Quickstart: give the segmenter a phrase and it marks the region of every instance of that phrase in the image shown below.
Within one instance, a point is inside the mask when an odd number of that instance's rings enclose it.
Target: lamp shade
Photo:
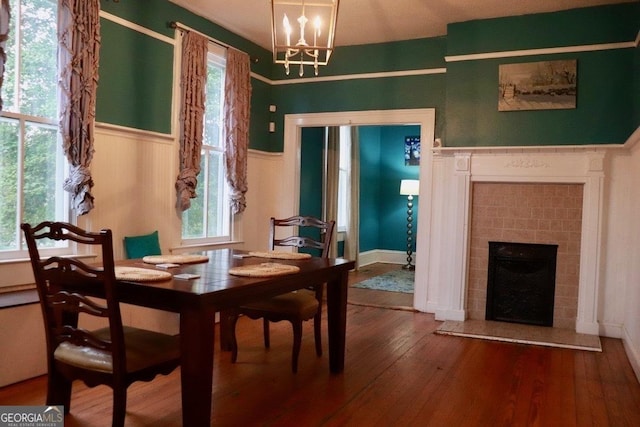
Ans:
[[[419,195],[419,180],[401,180],[400,190],[400,194],[403,195],[410,195],[415,196]]]

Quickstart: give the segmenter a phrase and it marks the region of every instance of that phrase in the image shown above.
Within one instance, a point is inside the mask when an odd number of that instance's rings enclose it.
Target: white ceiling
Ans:
[[[446,25],[450,23],[498,17],[557,11],[576,8],[618,3],[633,0],[340,0],[335,41],[335,46],[355,45],[441,36],[446,35]],[[270,0],[169,0],[267,49],[271,49],[271,38]]]

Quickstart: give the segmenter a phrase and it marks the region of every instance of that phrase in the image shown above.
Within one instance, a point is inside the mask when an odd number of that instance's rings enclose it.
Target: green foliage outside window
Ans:
[[[67,218],[64,207],[66,199],[62,186],[65,164],[61,152],[57,129],[57,0],[22,0],[10,2],[11,8],[10,32],[6,47],[7,60],[2,91],[4,116],[0,120],[0,251],[20,251],[20,222],[28,222],[33,224],[46,220],[58,220]]]

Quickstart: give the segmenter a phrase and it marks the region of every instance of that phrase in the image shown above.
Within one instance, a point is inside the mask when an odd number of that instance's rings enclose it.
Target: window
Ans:
[[[62,152],[58,130],[57,93],[57,0],[17,0],[11,2],[11,25],[6,48],[7,61],[2,90],[4,105],[0,125],[0,191],[2,195],[0,206],[0,259],[27,257],[21,236],[20,223],[25,222],[36,224],[45,220],[69,221],[68,195],[62,188],[67,169],[67,163]]]
[[[336,225],[339,232],[347,231],[350,194],[350,190],[351,148],[351,127],[347,126],[340,126],[339,163],[338,201],[337,206],[337,220]]]
[[[191,200],[191,207],[182,214],[182,235],[184,243],[212,243],[231,240],[232,221],[229,200],[229,192],[225,177],[225,164],[224,147],[222,138],[225,66],[225,50],[218,46],[210,44],[209,50],[204,123],[204,132],[201,162],[201,170],[198,176],[198,184],[196,189],[197,197]]]

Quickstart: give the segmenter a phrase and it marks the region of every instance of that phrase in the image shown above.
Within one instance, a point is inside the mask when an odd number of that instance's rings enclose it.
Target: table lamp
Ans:
[[[400,191],[400,195],[407,195],[407,247],[406,251],[407,255],[407,264],[401,267],[406,270],[414,270],[416,266],[412,265],[413,243],[413,223],[412,225],[413,217],[413,197],[419,195],[419,180],[401,180]]]

